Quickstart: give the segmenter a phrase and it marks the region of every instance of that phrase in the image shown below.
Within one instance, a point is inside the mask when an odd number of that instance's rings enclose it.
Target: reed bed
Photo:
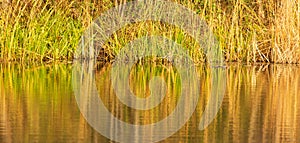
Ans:
[[[300,0],[241,0],[229,1],[207,0],[172,0],[190,8],[206,21],[218,39],[226,61],[235,62],[247,62],[296,63],[300,63],[300,51],[299,47],[300,35]],[[116,5],[127,2],[127,0],[101,0],[97,1],[91,0],[77,0],[73,1],[53,0],[46,0],[42,1],[32,0],[25,1],[17,0],[2,0],[0,12],[0,61],[36,62],[63,61],[69,61],[73,59],[81,34],[89,24],[103,12]],[[152,35],[161,34],[173,40],[187,48],[194,59],[201,62],[206,60],[202,51],[194,50],[198,48],[198,44],[183,31],[173,26],[156,22],[147,21],[127,26],[115,33],[107,43],[105,47],[106,56],[110,59],[114,57],[122,46],[131,40],[148,34]]]

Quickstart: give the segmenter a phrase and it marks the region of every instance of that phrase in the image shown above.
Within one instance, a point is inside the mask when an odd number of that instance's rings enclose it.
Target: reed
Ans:
[[[209,25],[218,39],[226,61],[243,62],[299,63],[300,59],[299,39],[300,37],[300,0],[243,0],[229,1],[207,0],[171,0],[189,7],[200,15]],[[90,0],[78,0],[74,1],[52,0],[39,1],[33,0],[26,1],[16,0],[2,0],[0,14],[0,61],[38,62],[53,61],[68,61],[73,59],[80,36],[89,23],[106,10],[116,5],[126,2],[126,0],[113,0],[115,1],[103,0],[96,1]],[[133,39],[150,34],[161,34],[177,42],[187,48],[194,59],[201,62],[205,61],[205,57],[201,51],[196,50],[199,46],[183,31],[175,27],[157,22],[141,22],[125,27],[112,36],[105,49],[109,56],[113,58],[124,44]]]
[[[49,1],[44,2],[31,0],[32,1],[23,1],[19,0],[17,1],[13,1],[9,3],[4,7],[2,7],[0,16],[1,38],[0,42],[1,50],[0,56],[2,60],[11,61],[28,62],[39,62],[59,60],[71,60],[73,56],[79,38],[83,30],[84,20],[82,19],[86,15],[82,12],[80,13],[81,4],[79,2],[79,5],[74,2],[70,3],[65,3],[62,1],[53,2]],[[78,6],[79,10],[74,11]]]

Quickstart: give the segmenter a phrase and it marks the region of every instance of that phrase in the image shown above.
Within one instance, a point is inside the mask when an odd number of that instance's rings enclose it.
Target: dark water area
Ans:
[[[198,129],[200,119],[207,104],[213,88],[211,68],[205,65],[196,65],[197,74],[200,80],[200,93],[198,103],[195,111],[186,123],[174,134],[160,142],[284,142],[300,142],[300,67],[296,65],[276,65],[268,64],[246,65],[233,63],[228,65],[225,69],[226,81],[226,90],[221,106],[214,120],[203,130]],[[89,124],[81,113],[77,104],[72,84],[73,64],[55,64],[39,66],[24,66],[6,63],[0,65],[0,143],[15,142],[114,142],[99,133]],[[149,81],[153,75],[162,77],[165,81],[168,91],[162,103],[155,108],[145,111],[131,109],[122,103],[115,94],[111,84],[110,78],[111,64],[99,64],[94,67],[95,82],[100,95],[99,96],[109,111],[120,120],[132,124],[143,125],[155,123],[168,117],[174,109],[179,98],[178,94],[181,84],[175,68],[167,64],[147,63],[134,66],[130,74],[130,88],[135,95],[141,98],[145,98],[150,95]],[[125,142],[141,142],[148,137],[153,133],[144,133],[149,136],[138,136],[123,141]],[[114,123],[107,121],[106,127],[114,128]],[[119,132],[113,132],[110,134],[119,134],[127,129],[123,129]],[[131,134],[139,134],[135,132]]]

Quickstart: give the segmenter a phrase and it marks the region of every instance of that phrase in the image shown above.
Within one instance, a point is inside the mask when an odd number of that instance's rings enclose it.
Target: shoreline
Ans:
[[[88,61],[92,61],[95,59],[75,59],[75,58],[72,60],[60,60],[42,61],[44,62],[36,61],[26,61],[22,62],[14,61],[8,61],[1,59],[0,60],[0,64],[9,64],[28,65],[39,65],[58,64],[73,64],[75,60],[76,61],[79,60]],[[279,65],[296,66],[300,66],[300,63],[285,63],[267,62],[251,62],[233,61],[225,61],[224,64],[225,66],[230,65],[236,64],[239,65],[253,66],[270,65]],[[140,64],[147,63],[167,63],[172,64],[172,62],[168,62],[164,60],[155,61],[151,60],[145,60],[143,61],[138,61],[135,63],[142,63]],[[115,60],[106,61],[108,60],[95,60],[96,63],[112,64],[114,61]],[[196,65],[200,65],[204,64],[206,65],[210,65],[209,63],[205,62],[198,62],[194,64]]]

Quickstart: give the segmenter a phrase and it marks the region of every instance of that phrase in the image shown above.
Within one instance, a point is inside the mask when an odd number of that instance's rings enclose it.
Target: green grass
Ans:
[[[300,35],[300,0],[252,0],[241,0],[221,2],[216,0],[195,0],[191,1],[185,0],[174,0],[178,3],[180,3],[193,10],[208,23],[219,41],[225,60],[229,62],[260,62],[283,63],[300,63],[300,51],[299,47]],[[0,12],[0,61],[37,62],[68,61],[72,61],[81,35],[90,22],[106,10],[121,3],[126,2],[126,0],[118,1],[98,0],[100,1],[83,0],[79,1],[47,0],[43,2],[35,0],[24,1],[18,0],[13,0],[9,3],[4,0],[2,0]],[[194,60],[201,62],[205,61],[205,57],[201,51],[194,50],[199,47],[192,38],[188,36],[182,30],[170,25],[147,21],[127,26],[115,33],[106,45],[105,51],[112,57],[117,54],[119,49],[131,40],[147,35],[161,35],[170,38],[188,49]]]
[[[8,61],[18,61],[22,62],[26,61],[33,62],[39,62],[59,60],[71,60],[75,51],[79,37],[84,29],[83,24],[80,19],[76,20],[72,15],[72,5],[67,5],[63,6],[61,3],[57,3],[55,7],[50,2],[42,3],[38,1],[28,2],[28,3],[21,1],[17,1],[11,5],[13,6],[8,6],[2,9],[1,16],[1,39],[0,43],[1,49],[1,58]]]

